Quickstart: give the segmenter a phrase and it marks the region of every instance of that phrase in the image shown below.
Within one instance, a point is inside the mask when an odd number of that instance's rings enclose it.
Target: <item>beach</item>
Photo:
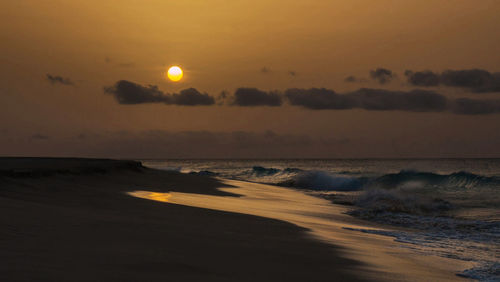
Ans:
[[[0,158],[0,262],[0,281],[267,281],[450,281],[463,279],[455,274],[467,266],[456,261],[432,256],[419,256],[400,248],[388,237],[355,231],[360,228],[383,228],[343,214],[345,207],[334,205],[323,199],[306,198],[316,207],[322,206],[321,214],[311,214],[311,206],[301,205],[299,200],[309,196],[295,190],[267,185],[213,178],[209,176],[185,174],[173,171],[162,171],[143,167],[140,162],[90,159]],[[296,205],[287,212],[286,205],[294,200]]]

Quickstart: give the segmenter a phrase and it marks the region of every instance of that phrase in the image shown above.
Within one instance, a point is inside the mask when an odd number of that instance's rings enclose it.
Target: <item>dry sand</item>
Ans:
[[[401,270],[393,273],[389,270],[400,265],[381,268],[362,257],[370,255],[370,239],[359,245],[368,250],[350,249],[348,244],[321,239],[321,234],[313,235],[297,221],[266,218],[264,214],[233,210],[208,206],[193,207],[186,203],[167,203],[134,197],[126,193],[134,191],[146,191],[158,193],[175,193],[197,197],[201,194],[225,200],[249,197],[243,193],[238,193],[239,188],[227,189],[228,185],[241,186],[238,182],[226,183],[214,178],[147,169],[132,161],[73,159],[0,158],[0,281],[303,281],[415,280],[415,274],[426,275],[417,259],[415,264],[421,267],[415,272],[405,259],[405,267],[409,267],[407,276],[401,276]],[[459,279],[450,271],[428,265],[428,273],[439,272],[436,276],[444,279]],[[432,280],[424,275],[421,280]]]

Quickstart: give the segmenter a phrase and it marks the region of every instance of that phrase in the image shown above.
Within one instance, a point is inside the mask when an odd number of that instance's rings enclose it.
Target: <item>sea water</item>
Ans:
[[[184,173],[213,176],[252,182],[271,184],[301,190],[306,193],[352,207],[348,213],[352,216],[386,225],[401,227],[393,231],[366,229],[353,230],[353,232],[362,232],[390,236],[416,252],[432,254],[476,263],[476,267],[463,271],[463,276],[484,281],[500,281],[500,159],[399,159],[395,160],[379,159],[361,159],[349,160],[340,160],[141,160],[145,166],[166,170],[174,170]]]

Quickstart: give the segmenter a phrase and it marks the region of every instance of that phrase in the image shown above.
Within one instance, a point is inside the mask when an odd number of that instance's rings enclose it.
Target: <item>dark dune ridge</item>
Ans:
[[[162,203],[127,196],[125,192],[141,189],[158,192],[180,192],[235,196],[215,189],[224,185],[216,179],[205,176],[190,175],[149,169],[134,161],[81,159],[27,158],[0,158],[0,275],[0,281],[260,281],[336,281],[365,280],[360,276],[368,271],[357,262],[342,257],[342,249],[311,239],[305,229],[280,221],[258,217]]]

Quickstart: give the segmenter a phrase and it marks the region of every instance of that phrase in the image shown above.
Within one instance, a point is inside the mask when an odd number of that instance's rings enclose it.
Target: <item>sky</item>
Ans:
[[[0,2],[0,156],[64,156],[130,158],[349,158],[500,157],[500,2],[496,0],[419,0],[283,1],[210,0],[173,1],[163,0],[18,0]],[[164,74],[171,65],[181,66],[185,77],[179,82],[170,82]]]

